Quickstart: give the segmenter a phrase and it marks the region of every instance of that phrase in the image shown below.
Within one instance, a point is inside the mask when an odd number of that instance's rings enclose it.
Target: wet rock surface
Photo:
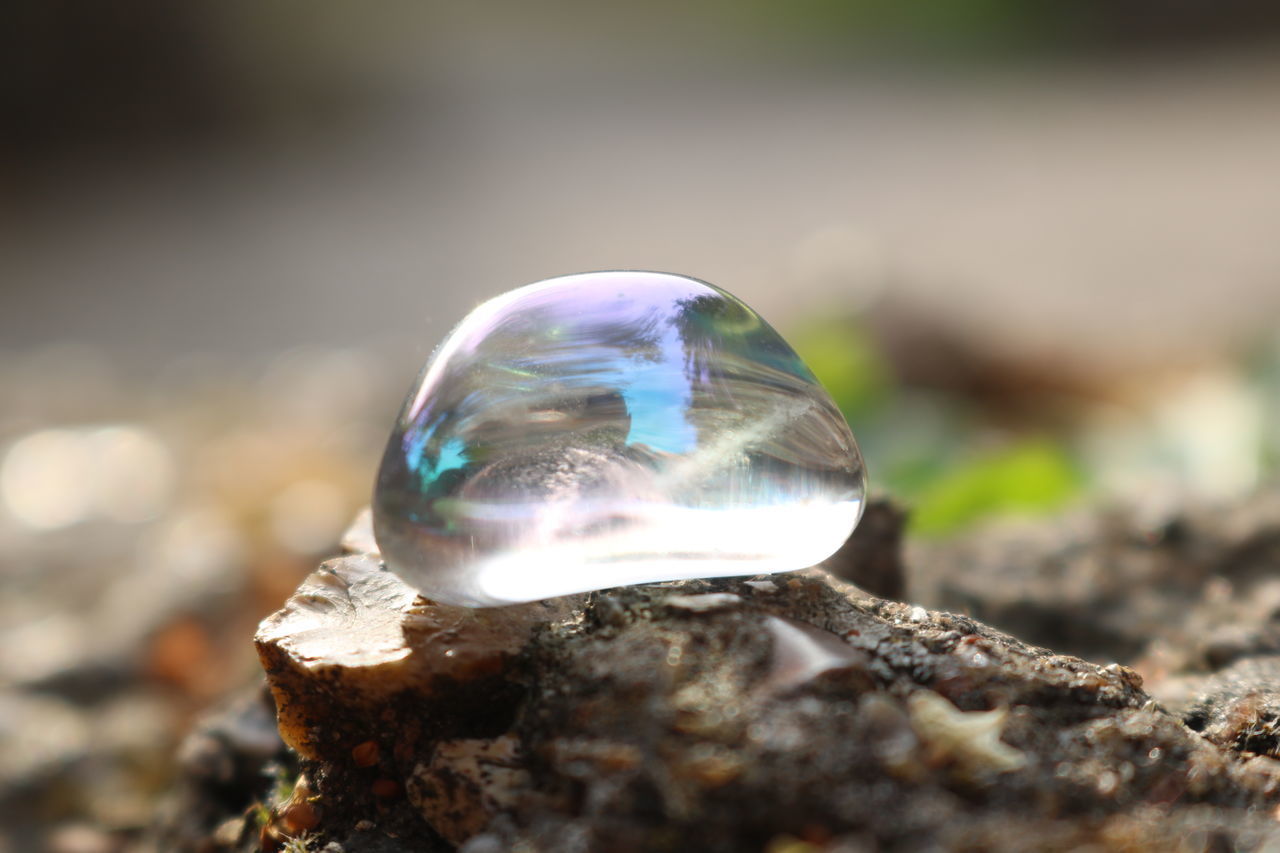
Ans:
[[[380,851],[758,850],[779,853],[879,850],[1249,850],[1280,845],[1280,658],[1274,654],[1268,571],[1280,513],[1232,513],[1232,525],[1145,527],[1111,518],[1112,537],[1071,527],[1031,529],[994,560],[990,536],[933,548],[927,570],[912,553],[908,603],[877,598],[818,570],[767,578],[680,582],[603,591],[515,613],[453,610],[419,599],[366,552],[326,563],[259,632],[258,644],[291,751],[249,753],[224,736],[232,756],[276,780],[217,812],[190,787],[183,813],[202,815],[160,849]],[[1056,650],[1031,644],[971,617],[923,607],[959,595],[961,577],[969,609]],[[954,581],[947,589],[928,573],[943,566]],[[368,540],[355,535],[347,547],[368,552]],[[868,549],[878,567],[888,566],[882,550]]]

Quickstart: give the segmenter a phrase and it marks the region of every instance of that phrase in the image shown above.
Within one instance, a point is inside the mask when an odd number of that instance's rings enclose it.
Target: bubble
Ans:
[[[625,584],[802,569],[822,561],[843,543],[860,517],[865,489],[863,463],[849,427],[829,396],[789,345],[756,313],[722,289],[682,276],[643,272],[602,272],[556,278],[491,299],[467,316],[438,349],[406,401],[384,455],[374,498],[374,534],[389,566],[429,597],[451,604],[481,606],[520,602]]]

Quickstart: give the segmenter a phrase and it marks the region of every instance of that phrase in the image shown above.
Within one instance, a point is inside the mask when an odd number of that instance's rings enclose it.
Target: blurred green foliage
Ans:
[[[1104,0],[1077,0],[1071,3],[1034,3],[1015,0],[796,0],[786,3],[749,2],[720,5],[721,18],[744,25],[758,40],[812,58],[840,60],[885,59],[915,64],[937,60],[1029,60],[1082,56],[1092,61],[1108,54],[1127,58],[1146,49],[1220,43],[1273,42],[1280,25],[1276,5],[1247,0],[1220,0],[1216,3],[1162,3],[1157,0],[1130,0],[1121,4]]]
[[[1074,34],[1092,28],[1097,10],[1093,4],[1075,5],[1036,4],[1006,0],[796,0],[790,3],[753,3],[749,7],[758,26],[770,28],[780,39],[851,56],[880,55],[954,55],[1021,54],[1040,51],[1071,39]]]
[[[828,323],[811,325],[800,333],[800,354],[806,363],[828,390],[845,416],[852,419],[872,412],[888,403],[894,381],[891,369],[869,335],[852,323]]]
[[[1065,441],[1044,434],[1028,435],[1010,434],[991,444],[992,429],[970,400],[957,395],[906,386],[896,379],[891,365],[867,330],[856,322],[826,322],[803,327],[793,336],[799,352],[853,426],[870,471],[873,490],[886,492],[910,508],[909,530],[914,535],[939,536],[952,533],[978,521],[999,515],[1053,512],[1065,506],[1084,491],[1087,477]]]
[[[1261,464],[1264,472],[1273,476],[1280,471],[1280,334],[1276,334],[1246,353],[1245,368],[1247,378],[1258,391],[1265,424],[1262,435]]]
[[[923,484],[912,503],[911,530],[920,535],[939,535],[949,533],[980,519],[999,514],[1048,512],[1061,508],[1080,493],[1085,483],[1084,476],[1063,446],[1046,437],[1019,439],[993,450],[977,453],[940,472],[932,481]]]

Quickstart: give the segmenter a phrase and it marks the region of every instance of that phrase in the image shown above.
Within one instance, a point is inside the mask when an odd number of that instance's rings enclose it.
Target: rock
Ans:
[[[480,610],[440,605],[420,598],[416,591],[382,567],[375,554],[361,554],[330,561],[305,580],[283,609],[263,621],[254,640],[278,707],[281,737],[304,757],[347,761],[351,748],[370,739],[379,740],[388,733],[384,724],[397,703],[444,703],[451,693],[459,707],[484,706],[504,717],[510,715],[510,683],[504,671],[515,654],[523,648],[535,626],[567,613],[568,600]],[[481,723],[472,716],[452,719],[461,732]],[[396,732],[398,738],[416,738],[422,722]],[[444,724],[444,714],[435,714],[429,725],[438,732]]]
[[[1127,665],[1093,663],[1026,643],[969,617],[876,598],[817,570],[763,578],[677,582],[616,589],[518,608],[461,611],[426,601],[384,570],[366,540],[310,577],[281,611],[264,621],[257,639],[285,739],[303,758],[290,792],[267,795],[269,846],[290,843],[324,851],[656,851],[1024,850],[1028,849],[1165,850],[1253,849],[1280,840],[1273,814],[1280,802],[1280,763],[1272,734],[1280,670],[1254,641],[1219,675],[1196,674],[1190,652],[1182,675],[1155,680],[1164,689],[1180,684],[1183,702],[1157,703]]]
[[[1247,655],[1280,653],[1280,582],[1273,571],[1280,559],[1280,490],[1273,489],[1227,505],[1191,507],[1172,517],[1145,520],[1130,512],[1114,509],[1035,521],[1014,521],[980,528],[956,539],[937,543],[914,543],[909,549],[913,598],[927,606],[966,612],[1027,640],[1101,662],[1126,660],[1150,676],[1193,670],[1215,670]]]
[[[1280,656],[1270,655],[1243,659],[1217,674],[1198,680],[1199,696],[1183,714],[1188,726],[1203,733],[1209,741],[1240,751],[1280,759]]]
[[[430,761],[416,766],[407,786],[409,801],[435,830],[448,841],[458,844],[479,833],[496,816],[514,809],[521,793],[529,791],[531,784],[518,739],[510,734],[491,739],[465,739],[439,742],[434,747]]]

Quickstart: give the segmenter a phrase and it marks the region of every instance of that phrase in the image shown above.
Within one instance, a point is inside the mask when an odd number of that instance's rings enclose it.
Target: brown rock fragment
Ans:
[[[382,569],[376,554],[361,554],[328,561],[301,585],[282,610],[262,621],[254,641],[277,703],[281,736],[304,757],[339,759],[333,750],[342,749],[341,761],[350,760],[350,743],[368,741],[382,729],[381,717],[397,701],[428,701],[437,691],[489,686],[501,681],[511,656],[522,648],[534,627],[563,612],[566,602],[478,610],[450,607],[425,600],[395,575]]]

